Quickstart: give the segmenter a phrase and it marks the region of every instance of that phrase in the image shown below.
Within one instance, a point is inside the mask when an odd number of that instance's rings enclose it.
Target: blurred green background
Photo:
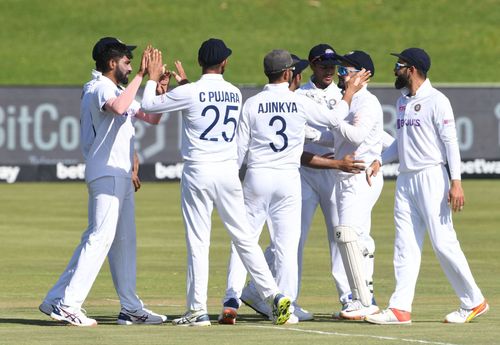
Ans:
[[[1,66],[0,85],[79,85],[88,80],[92,66],[91,51],[95,42],[102,36],[116,36],[126,43],[139,45],[136,55],[150,42],[163,51],[169,64],[176,59],[181,59],[191,80],[198,76],[197,51],[202,41],[210,37],[222,38],[233,51],[225,78],[236,84],[262,85],[266,82],[262,70],[262,57],[273,48],[283,48],[305,58],[310,48],[317,43],[329,43],[341,54],[355,49],[367,51],[375,61],[376,73],[373,83],[392,83],[394,79],[392,67],[396,59],[388,54],[413,46],[423,47],[432,57],[431,81],[441,83],[500,83],[499,57],[500,53],[500,28],[499,24],[500,0],[433,0],[411,1],[368,0],[350,1],[318,0],[208,0],[204,1],[188,0],[110,0],[105,2],[96,0],[77,1],[71,0],[0,0],[0,61]]]

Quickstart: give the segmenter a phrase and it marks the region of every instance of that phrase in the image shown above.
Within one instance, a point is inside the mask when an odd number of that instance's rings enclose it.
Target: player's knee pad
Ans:
[[[354,299],[358,299],[366,306],[371,305],[371,293],[364,272],[364,256],[359,247],[357,238],[357,234],[354,228],[347,226],[340,225],[335,228],[335,237],[338,244],[348,280],[350,285],[352,294]]]

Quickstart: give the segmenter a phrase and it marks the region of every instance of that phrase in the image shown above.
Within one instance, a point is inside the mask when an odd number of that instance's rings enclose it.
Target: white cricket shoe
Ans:
[[[302,307],[295,303],[293,303],[293,315],[296,316],[299,321],[309,321],[314,319],[314,315],[308,311],[302,308]]]
[[[301,321],[299,319],[295,314],[291,313],[288,320],[287,320],[285,324],[297,324]]]
[[[467,323],[471,321],[475,318],[480,316],[486,313],[489,309],[489,305],[485,299],[481,304],[471,309],[458,308],[458,310],[446,315],[444,322],[447,323]]]
[[[180,317],[172,320],[172,324],[178,326],[212,326],[208,315],[205,310],[191,310],[188,311]]]
[[[134,311],[128,310],[122,307],[116,322],[120,325],[131,325],[135,324],[150,325],[154,325],[161,324],[167,321],[167,316],[158,314],[154,312],[143,307],[143,308]]]
[[[336,320],[342,320],[341,313],[343,311],[346,309],[351,301],[349,300],[348,302],[342,303],[341,310],[333,313],[332,316],[333,319]]]
[[[258,313],[272,320],[272,310],[269,304],[264,301],[260,296],[252,284],[247,284],[243,290],[240,299],[242,302],[251,308]]]
[[[371,315],[367,315],[364,320],[369,323],[385,325],[396,324],[411,324],[411,313],[406,311],[401,310],[394,308],[390,308],[383,310],[379,313]]]
[[[376,314],[380,311],[378,306],[373,304],[369,306],[364,306],[359,299],[354,301],[348,302],[346,306],[340,313],[340,318],[347,320],[363,320],[368,315]]]
[[[72,307],[57,305],[52,305],[53,309],[49,316],[55,320],[66,322],[72,325],[81,327],[96,326],[98,322],[94,319],[88,318],[82,311],[82,309],[70,308]]]

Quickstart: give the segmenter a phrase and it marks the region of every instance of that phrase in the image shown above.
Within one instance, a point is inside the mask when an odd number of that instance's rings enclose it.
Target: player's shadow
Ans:
[[[47,319],[48,320],[34,319],[10,318],[0,318],[0,324],[15,324],[35,326],[47,326],[54,327],[67,326],[70,325],[66,322]],[[116,325],[116,320],[117,320],[116,316],[97,316],[92,318],[95,318],[99,325]]]
[[[0,318],[0,324],[18,324],[22,325],[41,326],[65,326],[66,324],[64,323],[52,320],[29,319],[14,318]]]

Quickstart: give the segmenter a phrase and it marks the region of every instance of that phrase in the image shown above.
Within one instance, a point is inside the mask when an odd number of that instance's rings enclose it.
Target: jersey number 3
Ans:
[[[276,135],[281,136],[283,140],[283,146],[279,148],[273,143],[269,143],[269,144],[271,148],[274,152],[281,152],[285,150],[288,146],[288,138],[285,132],[286,126],[286,122],[285,120],[282,116],[276,115],[270,119],[269,126],[273,127],[274,123],[278,120],[281,124],[281,128],[277,132],[276,130]]]
[[[215,116],[212,122],[205,130],[201,135],[199,139],[213,141],[217,141],[220,139],[216,137],[208,137],[210,131],[216,126],[218,122],[220,117],[220,113],[218,108],[214,105],[209,105],[202,110],[201,116],[206,116],[207,112],[212,111],[214,112]],[[236,118],[230,116],[230,111],[238,111],[238,106],[228,105],[226,108],[225,117],[224,115],[223,123],[224,125],[231,124],[233,128],[232,129],[232,134],[228,135],[226,131],[223,131],[222,134],[223,139],[227,142],[231,142],[234,137],[237,124]]]

